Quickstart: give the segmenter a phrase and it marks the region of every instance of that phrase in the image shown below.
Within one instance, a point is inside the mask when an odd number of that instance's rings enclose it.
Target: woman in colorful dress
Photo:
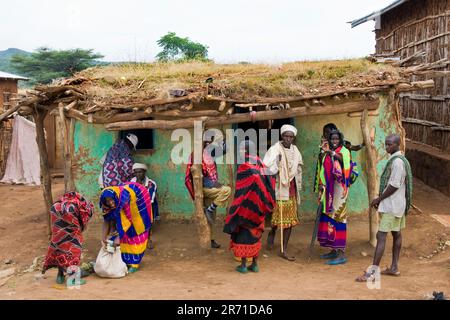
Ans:
[[[113,240],[115,245],[120,245],[122,260],[127,264],[129,273],[132,273],[137,271],[144,255],[148,240],[149,235],[149,231],[153,222],[153,216],[150,195],[148,190],[140,184],[131,182],[123,185],[105,188],[102,192],[100,198],[100,207],[102,208],[104,221],[103,228],[103,235],[102,239],[105,244],[108,239]]]
[[[261,238],[264,231],[264,226],[265,216],[271,212],[275,205],[275,179],[271,175],[266,175],[265,166],[256,154],[256,147],[251,141],[245,141],[240,148],[241,158],[246,160],[243,164],[239,165],[237,174],[236,189],[233,202],[230,208],[230,212],[226,219],[224,228],[224,232],[231,235],[230,248],[233,250],[235,257],[241,258],[241,265],[236,268],[239,273],[247,273],[249,270],[253,272],[258,272],[257,258],[261,249]],[[252,264],[247,268],[246,262],[248,258],[252,258]]]
[[[59,284],[63,284],[65,280],[65,274],[70,275],[76,273],[80,265],[83,240],[82,232],[86,230],[87,225],[94,212],[94,205],[80,194],[75,192],[70,192],[65,194],[56,202],[52,206],[50,210],[52,235],[50,245],[46,256],[42,273],[53,267],[58,267],[58,273],[55,281]],[[67,286],[82,284],[86,282],[82,279],[77,280],[75,279],[68,279]]]
[[[328,141],[323,144],[324,157],[322,159],[322,163],[319,174],[319,197],[322,204],[322,213],[317,236],[320,246],[324,247],[331,248],[331,252],[320,256],[324,259],[329,259],[326,264],[333,265],[343,264],[347,261],[345,254],[347,231],[347,202],[348,192],[352,179],[352,164],[350,151],[344,145],[344,138],[342,133],[337,130],[332,130],[328,137]]]
[[[127,182],[133,177],[133,172],[132,168],[134,161],[131,151],[135,150],[138,143],[138,139],[136,135],[132,134],[128,134],[125,138],[118,141],[110,148],[104,158],[101,175],[98,182],[101,187],[117,186]]]

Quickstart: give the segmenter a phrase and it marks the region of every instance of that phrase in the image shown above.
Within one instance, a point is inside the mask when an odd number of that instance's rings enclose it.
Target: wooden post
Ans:
[[[49,238],[51,236],[51,232],[50,209],[53,203],[52,192],[51,178],[49,170],[47,148],[45,138],[44,124],[44,120],[47,114],[47,111],[36,110],[33,115],[35,121],[36,127],[36,139],[39,151],[40,159],[41,181],[43,188],[43,194],[45,202],[46,207],[48,234]]]
[[[194,135],[194,149],[193,166],[191,167],[191,171],[193,179],[194,186],[195,200],[195,221],[196,221],[199,238],[199,243],[202,248],[208,248],[210,243],[210,227],[206,219],[204,212],[203,182],[202,171],[203,143],[203,122],[199,122],[195,124]]]
[[[361,128],[364,142],[366,146],[367,180],[367,187],[369,199],[369,240],[370,244],[374,247],[376,246],[376,236],[378,229],[378,217],[377,210],[370,206],[370,203],[377,197],[378,191],[378,178],[376,165],[377,161],[376,151],[370,135],[370,132],[368,124],[368,111],[366,108],[361,115]]]
[[[65,193],[67,192],[74,191],[73,181],[72,176],[72,164],[71,151],[70,144],[71,146],[70,135],[70,120],[66,118],[65,113],[64,107],[61,102],[59,105],[59,114],[61,122],[62,128],[61,132],[62,136],[63,146],[64,154],[63,152],[64,164],[64,177]]]

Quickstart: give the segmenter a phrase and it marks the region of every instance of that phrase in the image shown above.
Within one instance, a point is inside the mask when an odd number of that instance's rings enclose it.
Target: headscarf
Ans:
[[[282,126],[280,130],[282,136],[283,134],[283,133],[287,132],[291,132],[295,135],[293,136],[297,136],[297,130],[294,126],[286,124]]]

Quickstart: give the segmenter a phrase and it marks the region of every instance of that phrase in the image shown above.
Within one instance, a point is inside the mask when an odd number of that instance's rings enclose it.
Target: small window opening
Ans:
[[[120,138],[122,139],[126,138],[127,134],[131,133],[136,135],[138,138],[138,143],[136,147],[136,150],[150,150],[154,149],[154,129],[138,129],[134,130],[128,130],[120,131]]]

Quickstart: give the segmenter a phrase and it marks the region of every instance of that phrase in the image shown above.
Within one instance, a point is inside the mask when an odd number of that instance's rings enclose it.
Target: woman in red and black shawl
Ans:
[[[245,273],[249,270],[255,272],[259,271],[257,264],[257,258],[261,249],[261,238],[264,231],[264,223],[266,214],[272,213],[275,203],[275,179],[269,175],[265,175],[265,166],[257,155],[255,145],[250,141],[244,141],[240,148],[241,158],[245,159],[243,164],[239,165],[237,175],[236,188],[233,202],[226,220],[224,228],[224,232],[231,235],[231,240],[230,247],[233,251],[235,256],[241,258],[241,265],[236,268],[237,272]],[[250,268],[246,266],[247,258],[254,258]]]
[[[58,274],[56,280],[57,284],[63,284],[65,279],[64,274],[65,272],[69,273],[74,272],[80,266],[80,262],[82,250],[83,238],[82,232],[86,230],[87,225],[94,212],[94,207],[92,203],[79,193],[75,192],[68,192],[52,205],[50,210],[52,235],[51,240],[45,260],[42,273],[53,267],[58,267]],[[80,281],[83,285],[86,281]]]

